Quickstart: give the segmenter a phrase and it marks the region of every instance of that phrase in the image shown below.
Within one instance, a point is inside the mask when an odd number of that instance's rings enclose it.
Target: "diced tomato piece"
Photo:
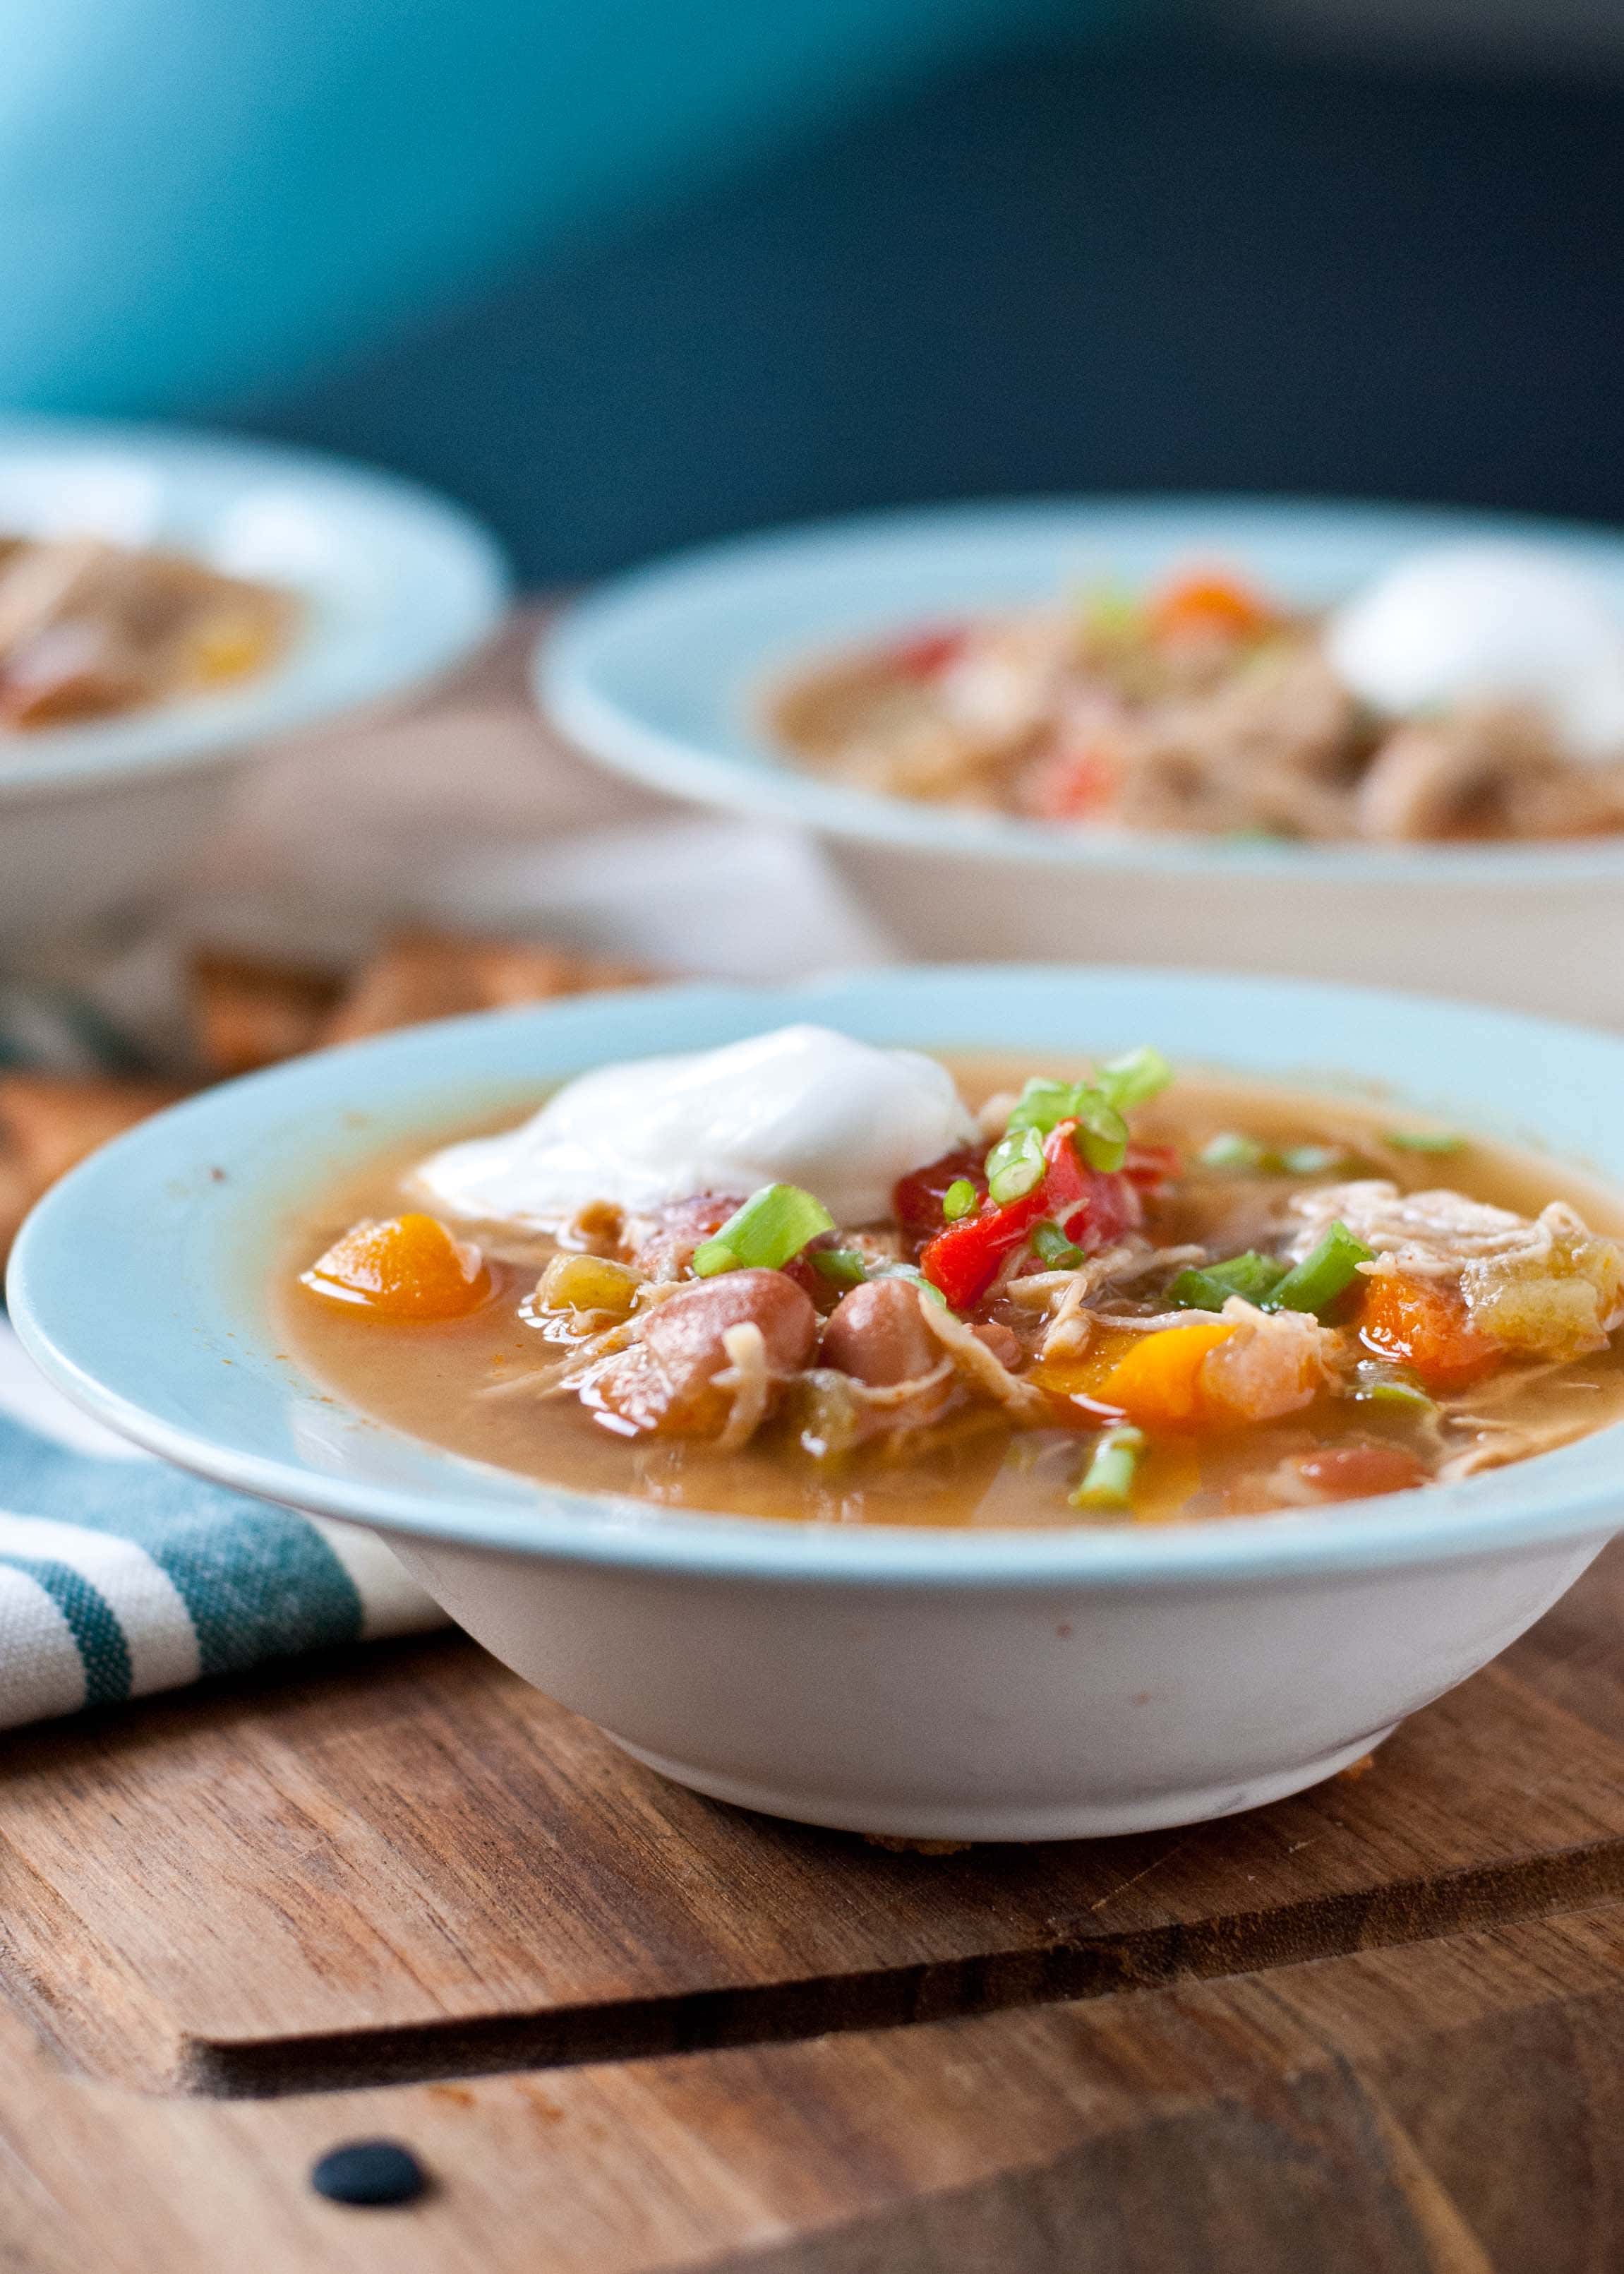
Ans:
[[[1446,1390],[1464,1387],[1490,1372],[1503,1354],[1498,1346],[1471,1325],[1463,1298],[1451,1286],[1397,1273],[1381,1273],[1367,1278],[1358,1319],[1361,1341],[1379,1356],[1408,1366],[1428,1389]]]
[[[1039,817],[1063,821],[1082,819],[1097,814],[1111,804],[1121,781],[1121,767],[1109,751],[1090,748],[1076,752],[1064,753],[1043,764],[1029,791],[1031,809]]]
[[[992,1283],[1004,1258],[1023,1242],[1045,1213],[1041,1187],[1032,1194],[1003,1208],[989,1207],[980,1215],[949,1226],[927,1244],[920,1258],[920,1268],[956,1311],[970,1310]]]
[[[944,1229],[943,1200],[948,1189],[959,1180],[967,1180],[975,1186],[978,1206],[986,1198],[985,1147],[965,1147],[955,1150],[899,1179],[893,1191],[893,1212],[899,1227],[915,1249]]]
[[[929,680],[940,674],[964,650],[969,635],[963,627],[942,627],[928,629],[902,640],[890,650],[887,659],[891,668],[901,676],[915,680]]]
[[[1031,1193],[1001,1207],[986,1202],[980,1214],[947,1227],[924,1247],[920,1266],[955,1309],[969,1309],[985,1292],[1005,1259],[1025,1242],[1039,1222],[1054,1220],[1078,1246],[1093,1252],[1108,1246],[1143,1221],[1141,1198],[1125,1175],[1093,1171],[1080,1159],[1074,1142],[1076,1123],[1066,1120],[1050,1133],[1043,1147],[1047,1167],[1043,1179]]]
[[[1259,636],[1278,621],[1277,612],[1245,584],[1228,574],[1198,571],[1173,578],[1150,603],[1149,617],[1154,635],[1162,640],[1194,637],[1239,640]]]
[[[1182,1164],[1177,1148],[1169,1144],[1131,1143],[1122,1173],[1142,1193],[1154,1193],[1161,1191],[1177,1178]]]

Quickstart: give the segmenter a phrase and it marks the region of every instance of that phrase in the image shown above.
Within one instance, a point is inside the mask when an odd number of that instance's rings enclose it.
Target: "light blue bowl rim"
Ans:
[[[599,762],[668,795],[801,825],[833,838],[932,854],[1077,870],[1124,870],[1170,877],[1195,874],[1457,886],[1624,879],[1624,837],[1520,845],[1267,844],[1146,832],[1062,830],[994,814],[970,813],[847,787],[799,767],[749,722],[764,678],[792,659],[808,660],[853,635],[831,632],[823,619],[842,574],[900,562],[899,591],[906,591],[909,558],[929,563],[947,547],[1043,550],[1062,539],[1230,548],[1244,562],[1249,547],[1283,542],[1305,550],[1367,545],[1389,559],[1420,544],[1471,538],[1508,539],[1558,547],[1599,570],[1624,593],[1624,536],[1600,527],[1526,516],[1364,501],[1192,494],[976,501],[891,510],[779,529],[683,552],[618,577],[570,605],[542,632],[531,657],[531,685],[543,715]],[[715,642],[717,663],[702,722],[676,730],[637,693],[637,682],[659,683],[662,657],[690,672]],[[781,595],[786,627],[767,652],[742,656],[728,635],[741,598]],[[872,634],[930,616],[929,602],[899,600],[868,627]],[[1050,597],[1041,577],[1025,598]]]
[[[325,630],[319,619],[275,665],[237,688],[87,724],[5,738],[0,751],[0,802],[92,787],[117,779],[169,773],[249,753],[267,740],[387,698],[397,700],[423,687],[468,655],[500,623],[510,602],[513,579],[496,538],[462,507],[401,476],[336,456],[252,436],[62,414],[0,412],[0,456],[40,451],[123,456],[172,478],[218,486],[222,501],[233,486],[281,480],[342,514],[359,513],[377,520],[376,550],[387,561],[409,545],[415,556],[410,584],[380,596],[365,620]]]
[[[1605,1535],[1624,1521],[1624,1424],[1485,1477],[1333,1510],[1161,1526],[1010,1532],[827,1526],[656,1510],[634,1500],[527,1485],[384,1431],[433,1469],[427,1489],[345,1477],[175,1419],[152,1386],[218,1390],[222,1357],[235,1366],[231,1393],[259,1422],[282,1414],[291,1387],[259,1281],[228,1292],[229,1261],[297,1198],[320,1192],[321,1171],[286,1164],[302,1131],[315,1149],[364,1104],[373,1123],[347,1144],[355,1160],[437,1118],[457,1096],[516,1096],[611,1058],[708,1044],[801,1017],[934,1048],[1079,1050],[1154,1039],[1192,1059],[1274,1079],[1394,1078],[1393,1102],[1434,1112],[1467,1105],[1483,1133],[1544,1138],[1553,1153],[1624,1183],[1624,1040],[1532,1018],[1372,990],[1146,969],[974,966],[887,969],[771,989],[704,986],[635,990],[435,1024],[321,1053],[208,1091],[120,1137],[60,1182],[29,1217],[13,1252],[7,1294],[22,1342],[60,1389],[114,1428],[178,1465],[245,1493],[404,1535],[564,1562],[734,1580],[963,1588],[1230,1584],[1494,1556]],[[132,1226],[124,1244],[109,1244],[108,1225]]]

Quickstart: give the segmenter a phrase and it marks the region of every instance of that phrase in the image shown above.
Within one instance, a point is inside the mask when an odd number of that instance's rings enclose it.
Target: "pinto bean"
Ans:
[[[704,1193],[665,1204],[635,1226],[630,1241],[630,1261],[650,1278],[666,1281],[682,1276],[696,1248],[720,1230],[741,1204],[738,1198]]]
[[[1355,1444],[1327,1448],[1299,1457],[1295,1465],[1305,1483],[1329,1500],[1347,1500],[1374,1496],[1414,1487],[1426,1481],[1427,1472],[1419,1458],[1410,1450],[1395,1445]]]
[[[943,1353],[924,1323],[918,1291],[906,1280],[883,1278],[864,1283],[844,1296],[825,1325],[822,1348],[823,1363],[875,1388],[888,1387],[928,1373]]]
[[[714,1387],[714,1377],[731,1365],[723,1337],[730,1328],[748,1322],[761,1330],[769,1373],[780,1380],[806,1367],[816,1346],[817,1316],[807,1294],[779,1271],[745,1269],[696,1284],[673,1296],[651,1313],[640,1339],[598,1374],[592,1387],[592,1400],[635,1431],[689,1436],[718,1435],[726,1423],[733,1404],[726,1391]]]
[[[1024,1353],[1021,1343],[1011,1328],[997,1321],[987,1321],[974,1325],[971,1330],[976,1337],[1006,1368],[1012,1370],[1019,1365]]]

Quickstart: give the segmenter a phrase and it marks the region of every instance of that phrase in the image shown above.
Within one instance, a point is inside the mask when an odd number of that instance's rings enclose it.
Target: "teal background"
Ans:
[[[1339,55],[1241,37],[1244,11],[1191,0],[0,0],[0,404],[166,414],[312,444],[395,467],[449,491],[487,518],[534,584],[591,576],[670,546],[792,517],[934,498],[1101,490],[1297,492],[1454,502],[1624,522],[1624,60],[1560,49],[1547,4],[1518,55],[1370,40]]]
[[[1081,17],[1087,0],[0,0],[0,399],[11,408],[173,410],[229,389],[286,377],[603,215],[749,160],[818,119],[847,114],[876,89],[1045,19]]]

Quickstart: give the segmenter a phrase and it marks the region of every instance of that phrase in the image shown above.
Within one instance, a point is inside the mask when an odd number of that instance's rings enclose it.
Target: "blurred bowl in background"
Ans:
[[[1464,538],[1513,538],[1558,549],[1606,583],[1624,615],[1624,539],[1556,523],[1445,510],[1292,501],[1175,499],[979,505],[891,514],[748,538],[643,569],[577,604],[540,645],[534,667],[538,697],[553,723],[597,759],[661,791],[810,828],[899,945],[920,957],[1057,958],[1156,962],[1396,985],[1613,1024],[1623,1023],[1624,835],[1530,843],[1273,843],[1049,825],[872,794],[807,772],[772,742],[762,723],[763,696],[777,676],[821,656],[941,621],[1050,602],[1071,586],[1116,583],[1136,590],[1193,561],[1230,562],[1292,605],[1313,609],[1340,599],[1411,551]]]
[[[272,737],[418,687],[469,653],[497,624],[508,603],[508,571],[494,541],[455,506],[382,474],[259,443],[100,422],[33,418],[0,419],[0,534],[30,536],[94,535],[130,546],[162,547],[292,593],[299,615],[281,657],[220,692],[175,700],[94,721],[0,734],[0,956],[69,931],[162,884],[222,810],[234,763]]]

